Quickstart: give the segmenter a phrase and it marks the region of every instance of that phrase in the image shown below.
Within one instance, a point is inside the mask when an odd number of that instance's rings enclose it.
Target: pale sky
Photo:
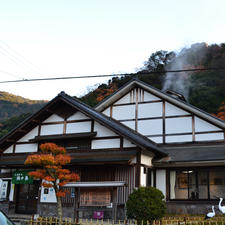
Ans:
[[[148,59],[151,54],[158,50],[178,50],[198,42],[215,43],[219,44],[225,42],[225,0],[118,0],[6,0],[0,0],[0,81],[52,77],[112,74],[136,72]],[[91,87],[109,79],[92,79],[85,79],[15,83],[7,84],[0,84],[0,91],[5,91],[31,99],[44,99],[49,100],[56,96],[59,92],[64,91],[69,94],[79,96],[85,93]]]

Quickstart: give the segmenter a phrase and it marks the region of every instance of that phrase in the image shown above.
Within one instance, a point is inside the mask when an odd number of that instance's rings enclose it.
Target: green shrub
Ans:
[[[161,218],[165,215],[166,209],[166,205],[164,200],[164,196],[161,191],[153,187],[141,187],[136,190],[133,191],[129,196],[128,200],[126,204],[127,213],[127,217],[131,219],[136,219],[139,225],[140,224],[142,220],[144,224],[146,224],[148,220],[151,224],[153,220],[156,220]]]

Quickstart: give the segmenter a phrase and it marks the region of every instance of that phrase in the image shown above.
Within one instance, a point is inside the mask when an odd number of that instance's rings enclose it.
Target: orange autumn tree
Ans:
[[[216,114],[212,114],[222,120],[225,120],[225,102],[222,102],[218,110],[218,113]]]
[[[46,143],[40,145],[41,152],[38,154],[33,154],[28,156],[25,162],[25,166],[26,165],[34,166],[42,169],[37,169],[28,173],[33,178],[42,180],[42,186],[48,188],[54,188],[56,194],[57,200],[57,206],[58,217],[62,218],[62,207],[61,198],[66,196],[66,192],[61,188],[69,182],[75,182],[80,179],[78,174],[74,173],[67,169],[62,168],[64,165],[69,164],[71,160],[70,156],[66,154],[66,149],[57,145],[53,143]]]

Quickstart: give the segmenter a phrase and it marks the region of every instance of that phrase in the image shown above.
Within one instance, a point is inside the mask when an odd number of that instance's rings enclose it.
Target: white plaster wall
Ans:
[[[152,101],[159,100],[161,99],[156,96],[149,93],[145,91],[144,92],[144,101]]]
[[[141,166],[140,171],[140,185],[144,187],[146,187],[146,174],[144,172],[144,167]]]
[[[129,140],[125,139],[123,141],[123,146],[124,148],[129,147],[136,147],[136,145],[132,144]]]
[[[63,126],[65,125],[61,124],[51,124],[47,125],[41,125],[41,130],[40,135],[48,135],[59,134],[63,134]]]
[[[37,144],[18,144],[20,145],[16,145],[15,152],[16,153],[32,152],[37,152],[38,148]]]
[[[130,93],[127,94],[120,99],[113,104],[123,104],[130,103]]]
[[[148,166],[152,166],[152,157],[150,156],[145,155],[141,154],[141,164]]]
[[[165,170],[159,169],[161,170],[156,170],[156,188],[160,190],[161,190],[165,197],[166,195],[166,170]]]
[[[175,106],[167,102],[165,104],[165,115],[167,116],[171,116],[186,115],[190,115],[190,113]]]
[[[160,102],[158,103],[153,103],[139,104],[138,107],[138,118],[142,118],[157,117],[161,117],[162,115],[162,103]]]
[[[91,130],[91,121],[88,121],[84,122],[80,122],[72,123],[68,123],[66,129],[66,133],[75,133],[90,132]]]
[[[30,140],[28,139],[33,139],[34,137],[38,135],[38,126],[33,129],[28,133],[20,139],[19,138],[18,142],[27,142]]]
[[[220,131],[223,130],[219,128],[199,118],[195,116],[195,131],[197,132],[212,131]]]
[[[166,133],[168,134],[177,133],[192,132],[192,118],[190,117],[186,117],[188,118],[174,118],[166,119],[165,123],[166,125]]]
[[[135,117],[135,105],[126,105],[124,106],[114,106],[112,112],[112,117],[118,120],[129,119],[134,119]]]
[[[94,149],[102,149],[115,148],[119,148],[120,146],[120,139],[105,139],[103,140],[92,140],[91,148]]]
[[[3,153],[13,153],[13,145],[12,145],[6,149]]]
[[[220,140],[224,140],[224,134],[222,133],[211,133],[207,134],[197,134],[195,135],[196,139],[196,141],[209,141]]]
[[[88,117],[84,114],[80,112],[77,112],[71,116],[66,120],[68,121],[75,120],[79,120],[88,119],[90,118]]]
[[[121,122],[121,123],[129,127],[134,130],[135,130],[135,121],[125,121]]]
[[[94,131],[98,132],[97,133],[97,136],[95,137],[99,137],[114,136],[118,136],[116,133],[110,130],[104,126],[103,126],[97,122],[94,122]]]
[[[161,137],[149,137],[147,138],[156,143],[163,143],[163,138]]]
[[[138,132],[144,135],[151,135],[162,134],[162,119],[154,119],[150,120],[139,120],[138,123]]]
[[[54,114],[52,115],[45,120],[44,119],[43,123],[48,122],[60,122],[65,120],[61,117],[55,114]]]
[[[178,135],[176,136],[166,136],[166,143],[181,142],[191,142],[192,140],[192,135]]]
[[[105,113],[105,115],[110,117],[110,107],[109,107],[102,112],[104,115]]]

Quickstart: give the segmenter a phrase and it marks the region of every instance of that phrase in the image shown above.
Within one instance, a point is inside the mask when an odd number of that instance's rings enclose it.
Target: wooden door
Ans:
[[[38,196],[39,182],[35,181],[34,182],[33,184],[18,184],[16,202],[16,213],[28,214],[32,214],[36,213],[37,208]]]

